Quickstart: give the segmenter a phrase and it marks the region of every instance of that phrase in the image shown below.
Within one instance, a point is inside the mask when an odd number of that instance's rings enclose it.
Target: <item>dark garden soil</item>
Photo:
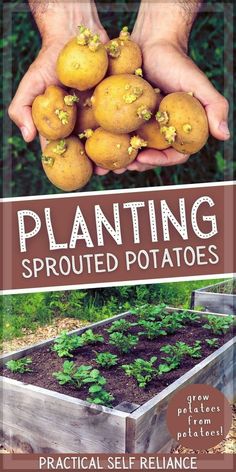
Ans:
[[[194,322],[177,331],[174,335],[161,336],[152,341],[145,339],[141,335],[138,344],[130,353],[125,355],[119,353],[116,347],[109,344],[109,336],[105,329],[110,325],[105,325],[94,330],[94,332],[104,335],[104,343],[98,343],[95,345],[88,345],[77,349],[74,353],[74,357],[69,359],[74,361],[78,367],[83,364],[87,364],[99,369],[101,374],[107,379],[107,383],[105,387],[115,398],[113,406],[125,401],[136,403],[140,405],[151,399],[154,396],[183,375],[202,360],[214,352],[217,348],[211,348],[206,344],[205,339],[219,337],[219,347],[232,338],[232,330],[225,335],[217,336],[214,335],[202,327],[200,322]],[[191,346],[199,339],[202,344],[202,357],[195,359],[190,357],[186,357],[179,368],[161,376],[150,382],[145,389],[138,387],[135,379],[127,376],[121,367],[122,364],[127,364],[132,362],[137,358],[142,358],[148,360],[153,356],[157,356],[156,366],[162,362],[166,354],[160,352],[160,348],[167,344],[174,344],[178,341],[185,342]],[[52,374],[62,369],[62,365],[66,358],[59,358],[56,353],[51,350],[52,344],[37,350],[30,354],[32,361],[32,368],[33,372],[21,374],[14,374],[7,369],[3,367],[3,375],[7,377],[22,381],[27,384],[33,384],[51,390],[85,400],[88,396],[88,391],[87,387],[79,390],[72,386],[67,385],[61,386]],[[95,356],[95,352],[102,352],[108,351],[119,356],[119,361],[118,365],[113,367],[109,370],[103,368],[94,361]],[[130,328],[129,332],[136,335],[140,330],[140,326]],[[138,320],[133,316],[129,316],[126,318],[133,322]]]

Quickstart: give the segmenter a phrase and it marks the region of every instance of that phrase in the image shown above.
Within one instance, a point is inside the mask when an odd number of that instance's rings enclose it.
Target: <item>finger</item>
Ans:
[[[207,105],[206,107],[206,111],[208,118],[210,131],[212,135],[216,138],[220,140],[228,140],[230,137],[230,132],[228,126],[228,112],[229,106],[227,101],[224,97],[220,96],[218,100]]]
[[[48,140],[42,136],[40,134],[39,138],[42,151],[43,152],[45,148],[48,143]]]
[[[109,173],[109,170],[101,168],[102,167],[96,166],[95,167],[94,172],[96,175],[100,175],[101,176],[105,175]]]
[[[155,167],[160,166],[171,166],[185,163],[189,159],[189,155],[182,154],[172,148],[167,149],[162,151],[151,149],[140,152],[138,156],[136,161],[137,161],[141,164],[150,165]]]
[[[100,38],[103,44],[106,44],[109,40],[109,38],[105,30],[101,30],[103,31],[100,31]]]
[[[195,69],[190,73],[186,75],[186,81],[188,84],[188,91],[193,91],[195,97],[198,98],[205,107],[208,119],[210,131],[212,135],[216,138],[220,140],[226,140],[230,138],[230,132],[228,126],[228,117],[229,105],[227,99],[220,94],[214,87],[203,72],[193,63]],[[191,77],[194,77],[194,81],[193,81]]]
[[[129,165],[127,169],[130,171],[144,172],[149,170],[153,170],[156,166],[144,164],[142,164],[137,161],[136,161]]]
[[[32,119],[31,108],[33,101],[37,95],[44,92],[44,81],[37,76],[36,72],[34,73],[32,68],[30,68],[23,78],[11,103],[8,110],[9,115],[12,120],[20,129],[23,137],[26,142],[32,141],[35,137],[37,132]]]
[[[116,174],[124,174],[122,173],[126,172],[127,168],[123,168],[119,169],[112,171]]]
[[[228,102],[212,85],[206,77],[202,82],[202,87],[198,87],[198,91],[195,95],[205,106],[205,108],[207,115],[211,134],[216,138],[220,140],[226,140],[230,138],[230,132],[228,126],[228,115],[229,107]]]

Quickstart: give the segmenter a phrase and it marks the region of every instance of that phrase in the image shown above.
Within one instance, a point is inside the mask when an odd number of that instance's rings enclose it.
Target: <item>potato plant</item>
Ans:
[[[117,365],[118,360],[118,356],[113,354],[109,352],[105,352],[101,353],[97,353],[95,360],[101,367],[108,369],[112,367],[113,366]]]
[[[75,363],[72,361],[66,361],[63,363],[63,367],[61,371],[55,372],[53,373],[53,377],[55,377],[58,381],[60,385],[64,385],[69,383],[77,388],[81,388],[84,383],[90,376],[92,370],[92,366],[82,365],[78,368]]]
[[[138,344],[138,340],[139,340],[138,336],[132,335],[131,334],[125,335],[119,332],[115,332],[110,335],[109,339],[109,343],[115,346],[120,352],[125,354],[129,352]]]
[[[93,384],[89,387],[88,391],[90,395],[87,399],[88,402],[97,404],[101,404],[109,406],[114,399],[114,397],[108,392],[104,389],[105,384],[106,386],[106,381],[105,377],[101,375],[98,369],[92,369],[89,374],[87,378],[84,380],[84,384]]]
[[[98,404],[109,405],[113,401],[114,397],[108,392],[103,388],[106,383],[106,379],[100,373],[98,369],[93,369],[92,366],[84,365],[77,367],[73,361],[65,361],[62,370],[57,372],[54,372],[53,375],[58,381],[60,385],[70,384],[79,389],[86,385],[93,384],[89,387],[88,391],[90,395],[87,399],[89,402]]]
[[[168,357],[163,357],[162,359],[169,365],[176,366],[175,368],[179,367],[183,358],[186,356],[189,356],[193,358],[200,358],[201,356],[201,341],[196,341],[193,347],[183,342],[179,341],[175,343],[177,344],[170,345],[166,345],[161,348],[160,351],[166,353],[164,354],[168,354]]]
[[[161,363],[158,367],[158,375],[160,376],[178,368],[179,365],[178,364],[176,360],[173,360],[172,363],[169,359],[169,361],[165,363]]]
[[[195,313],[191,313],[190,311],[184,311],[175,315],[178,315],[178,320],[185,324],[190,324],[196,322],[200,320],[200,316],[199,315]]]
[[[124,365],[122,365],[122,367],[127,375],[135,378],[139,387],[144,388],[145,388],[150,381],[158,374],[158,370],[154,367],[154,363],[156,362],[157,358],[158,357],[152,356],[149,361],[140,358],[136,359],[133,363]]]
[[[159,336],[163,336],[167,335],[167,331],[165,331],[162,327],[162,323],[160,322],[153,322],[144,320],[140,320],[138,324],[144,328],[144,331],[138,333],[138,334],[148,338],[148,339],[152,340],[159,337]]]
[[[18,373],[22,374],[27,372],[31,372],[32,371],[29,367],[30,364],[31,366],[32,360],[32,359],[28,357],[29,358],[24,358],[16,360],[11,360],[6,363],[6,366],[10,371],[14,373]]]
[[[204,324],[203,327],[204,328],[211,331],[214,334],[218,335],[225,334],[228,330],[234,323],[234,318],[231,316],[223,316],[221,317],[213,315],[209,315],[205,318],[207,318],[207,323]]]
[[[156,321],[161,318],[167,315],[170,312],[168,312],[165,304],[153,305],[148,304],[144,304],[144,305],[138,307],[134,309],[130,310],[130,313],[134,315],[138,316],[139,320],[152,321]]]
[[[83,346],[83,341],[80,336],[76,335],[77,334],[71,335],[69,335],[66,331],[62,331],[59,337],[55,340],[52,350],[56,352],[59,357],[73,357],[73,356],[72,352],[76,350],[79,347]]]
[[[106,380],[104,376],[101,375],[99,370],[97,369],[94,369],[90,370],[89,374],[86,378],[83,383],[88,384],[94,384],[102,386],[106,384]]]
[[[89,392],[90,396],[87,399],[88,402],[101,405],[110,406],[113,400],[114,400],[114,396],[104,389],[101,385],[95,384],[89,388]]]
[[[104,342],[104,338],[102,335],[96,334],[94,333],[92,329],[87,329],[81,336],[81,340],[82,338],[83,345],[100,343]]]
[[[124,332],[129,330],[131,327],[136,326],[136,323],[132,323],[123,318],[122,319],[114,321],[111,325],[106,331],[109,333],[118,332],[124,333]]]
[[[169,313],[169,314],[162,317],[161,320],[161,324],[162,328],[166,331],[167,334],[173,334],[177,331],[183,327],[182,321],[179,319],[178,314],[179,313]]]
[[[219,339],[217,338],[210,338],[212,339],[207,339],[205,340],[208,346],[213,348],[217,347],[219,343]]]

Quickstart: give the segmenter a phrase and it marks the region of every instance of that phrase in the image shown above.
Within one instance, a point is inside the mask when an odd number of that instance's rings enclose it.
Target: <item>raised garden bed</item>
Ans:
[[[191,303],[191,309],[194,309],[199,306],[203,307],[205,311],[210,312],[221,313],[231,315],[236,315],[236,279],[231,279],[226,281],[225,281],[196,290],[192,292]]]
[[[135,314],[125,313],[92,325],[94,334],[104,337],[104,341],[82,346],[72,351],[72,358],[58,356],[59,351],[51,351],[56,340],[48,340],[31,347],[1,357],[3,368],[3,397],[4,411],[1,429],[3,443],[17,451],[28,452],[114,453],[135,452],[168,452],[173,444],[166,423],[166,410],[171,396],[179,389],[190,383],[207,383],[221,390],[229,400],[233,400],[233,348],[232,329],[221,335],[213,333],[202,326],[208,323],[204,314],[195,311],[189,311],[191,320],[185,321],[170,334],[165,335],[161,334],[154,339],[147,339],[147,326],[141,325],[130,326],[124,333],[139,337],[139,341],[130,352],[121,354],[116,345],[109,344],[112,339],[106,330],[111,327],[112,322],[122,319],[134,324],[141,318]],[[64,362],[70,360],[78,368],[84,365],[97,369],[106,380],[105,390],[114,397],[109,407],[87,402],[87,398],[93,395],[89,391],[89,387],[95,384],[84,384],[78,390],[72,382],[60,385],[54,373],[62,371]],[[136,378],[127,375],[127,371],[121,365],[133,364],[138,357],[148,362],[153,356],[158,358],[152,362],[155,374],[145,388],[138,386]],[[182,356],[179,367],[174,367],[166,373],[161,371],[168,363],[168,356],[173,360],[173,352],[169,354],[161,349],[166,345],[177,346],[179,342],[188,344],[191,352]],[[6,362],[28,357],[32,360],[31,368],[33,372],[13,373],[5,367]],[[106,369],[95,362],[97,354],[106,351],[118,357],[118,364]],[[161,320],[176,319],[184,312],[171,308],[165,309]],[[206,342],[207,338],[212,339],[218,337],[217,346]],[[85,332],[85,328],[71,332],[82,337]],[[223,315],[216,315],[216,320],[229,320]],[[145,310],[138,313],[141,317],[145,316]],[[194,321],[194,315],[200,317]],[[200,353],[201,357],[195,357]],[[153,334],[150,329],[149,335]]]

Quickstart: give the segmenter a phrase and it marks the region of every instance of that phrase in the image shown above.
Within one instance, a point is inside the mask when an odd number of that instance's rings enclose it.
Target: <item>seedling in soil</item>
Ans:
[[[97,404],[101,404],[109,406],[114,399],[114,397],[108,392],[104,389],[104,385],[106,384],[106,379],[100,373],[98,369],[93,369],[90,373],[88,377],[84,382],[85,384],[92,383],[91,387],[89,389],[90,397],[86,398],[88,402]]]
[[[195,313],[192,313],[188,311],[184,311],[178,314],[178,318],[182,323],[189,324],[196,322],[200,320],[200,316]]]
[[[95,384],[96,385],[92,385],[89,389],[90,397],[87,398],[87,401],[91,403],[104,405],[109,407],[114,399],[114,396],[112,395],[104,389],[99,385]]]
[[[219,342],[218,338],[212,338],[210,339],[206,339],[206,342],[209,346],[210,347],[214,348],[217,347]]]
[[[137,334],[142,335],[143,335],[149,339],[152,340],[160,336],[166,335],[167,333],[162,327],[162,323],[160,322],[153,322],[144,320],[140,320],[138,324],[144,328],[146,330],[144,332],[140,332]]]
[[[83,340],[83,345],[90,344],[95,344],[99,342],[104,342],[104,340],[103,336],[98,334],[94,334],[93,330],[91,329],[89,329],[85,331],[81,336],[82,342]]]
[[[166,364],[168,363],[163,363],[158,366],[158,375],[162,375],[167,373],[177,368],[178,368],[178,363],[173,361],[172,363]]]
[[[201,357],[201,343],[200,341],[196,341],[194,345],[195,346],[190,346],[187,344],[183,342],[177,342],[176,344],[163,346],[160,350],[165,353],[169,355],[169,357],[163,358],[168,365],[175,365],[177,368],[181,363],[182,359],[186,356],[189,356],[193,358],[197,358]]]
[[[180,329],[184,327],[183,326],[181,320],[179,320],[178,316],[175,316],[175,313],[172,313],[167,315],[161,319],[161,324],[162,328],[166,331],[167,334],[173,334]]]
[[[83,383],[89,383],[96,384],[102,386],[103,386],[106,384],[106,380],[104,376],[101,375],[99,370],[98,369],[94,369],[90,371],[88,376],[87,377],[84,381]]]
[[[83,345],[83,341],[80,336],[76,335],[76,334],[69,336],[67,332],[66,331],[62,331],[59,337],[55,340],[52,350],[56,352],[57,353],[59,357],[73,357],[73,356],[72,352]]]
[[[58,381],[60,385],[70,384],[75,386],[77,388],[81,388],[86,380],[90,377],[92,368],[91,366],[83,365],[79,366],[81,367],[77,367],[73,361],[66,361],[63,363],[63,367],[62,371],[54,372],[53,375]]]
[[[220,317],[212,315],[208,315],[207,318],[207,323],[203,325],[203,328],[207,329],[213,332],[213,334],[219,334],[217,335],[225,334],[229,329],[232,324],[233,324],[234,320],[232,316]]]
[[[73,361],[65,361],[63,365],[63,370],[53,373],[53,375],[58,381],[60,385],[70,384],[74,386],[79,389],[88,384],[92,384],[89,389],[90,396],[87,401],[98,404],[109,405],[114,398],[114,397],[102,387],[106,384],[106,379],[100,374],[99,370],[91,368],[93,367],[86,365],[82,365],[78,368]]]
[[[195,342],[193,346],[188,346],[188,355],[193,358],[200,358],[202,356],[201,349],[201,341],[199,340],[195,341]]]
[[[136,323],[132,323],[124,319],[119,319],[121,320],[114,321],[111,325],[107,330],[108,333],[119,332],[124,333],[124,332],[129,330],[131,327],[136,326]]]
[[[148,383],[157,375],[157,369],[153,367],[153,365],[157,359],[157,357],[153,356],[155,357],[151,357],[149,361],[147,361],[143,359],[136,359],[133,363],[125,365],[121,365],[127,375],[135,378],[137,382],[139,387],[144,388],[145,388]]]
[[[109,336],[109,343],[117,347],[118,350],[123,353],[127,353],[131,351],[138,343],[139,340],[138,336],[132,335],[131,334],[125,335],[116,331]]]
[[[6,363],[6,367],[12,372],[14,373],[18,373],[22,374],[28,372],[32,372],[32,371],[29,367],[29,366],[32,362],[32,359],[30,358],[21,358],[23,359],[15,360],[11,360]]]
[[[113,366],[117,365],[118,360],[118,356],[110,353],[109,352],[105,352],[103,353],[97,353],[96,359],[95,360],[101,367],[109,369],[110,368]]]
[[[130,311],[132,313],[130,314],[138,315],[139,319],[147,321],[155,321],[163,316],[164,316],[169,313],[168,312],[165,304],[160,304],[156,306],[155,306],[147,304]]]

